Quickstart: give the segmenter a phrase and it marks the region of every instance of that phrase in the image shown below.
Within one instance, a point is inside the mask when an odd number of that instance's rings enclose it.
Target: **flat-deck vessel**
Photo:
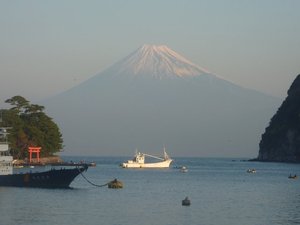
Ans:
[[[88,164],[84,164],[71,168],[63,168],[55,169],[54,167],[47,171],[39,172],[33,172],[31,171],[23,173],[13,173],[13,158],[10,154],[9,149],[9,145],[7,141],[7,133],[5,128],[0,128],[0,186],[26,187],[52,188],[69,188],[71,183],[75,178],[77,176],[88,169]]]

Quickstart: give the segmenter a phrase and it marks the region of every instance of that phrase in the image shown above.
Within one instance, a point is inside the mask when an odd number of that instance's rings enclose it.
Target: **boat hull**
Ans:
[[[151,163],[141,163],[133,162],[127,163],[129,162],[125,163],[122,163],[122,167],[125,168],[169,168],[170,165],[172,161],[173,160],[169,159],[161,162]]]
[[[44,172],[17,174],[4,175],[0,175],[0,186],[23,187],[49,188],[70,188],[70,184],[75,178],[77,176],[84,171],[87,170],[87,167],[79,167],[81,168],[63,169],[53,169]]]

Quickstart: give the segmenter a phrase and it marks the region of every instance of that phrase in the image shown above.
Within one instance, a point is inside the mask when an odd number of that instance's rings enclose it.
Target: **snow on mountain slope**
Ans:
[[[165,78],[186,77],[192,77],[197,76],[203,74],[209,74],[210,72],[196,65],[174,51],[164,45],[144,45],[138,49],[124,59],[119,62],[115,65],[114,64],[115,68],[119,68],[114,73],[120,75],[129,74],[133,76],[151,76],[155,78],[161,79]]]

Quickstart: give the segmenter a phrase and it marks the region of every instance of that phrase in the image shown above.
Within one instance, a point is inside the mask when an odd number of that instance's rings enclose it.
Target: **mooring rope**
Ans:
[[[98,187],[103,187],[108,185],[108,183],[101,185],[96,184],[87,179],[83,174],[82,171],[81,171],[78,169],[80,172],[80,173],[85,180],[92,185]]]

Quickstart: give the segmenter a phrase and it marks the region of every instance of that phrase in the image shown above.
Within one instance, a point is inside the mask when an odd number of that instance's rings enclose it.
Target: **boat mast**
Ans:
[[[169,157],[166,151],[165,145],[163,149],[164,154],[164,158],[165,160],[169,159]]]

